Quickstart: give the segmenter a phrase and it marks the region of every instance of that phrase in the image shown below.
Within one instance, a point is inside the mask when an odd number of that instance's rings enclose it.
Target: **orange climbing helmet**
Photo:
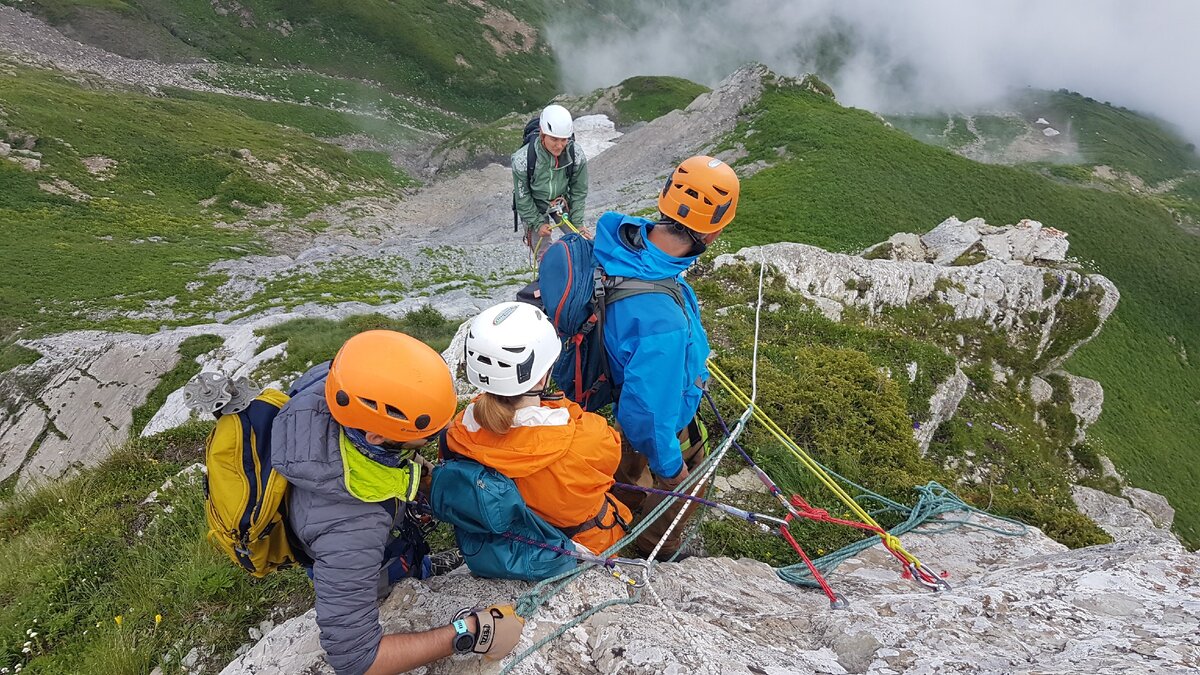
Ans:
[[[721,160],[701,155],[687,158],[676,168],[668,179],[658,199],[658,207],[662,214],[696,232],[707,234],[720,231],[734,219],[740,189],[739,179],[731,167]]]
[[[405,442],[432,436],[446,426],[456,410],[456,396],[449,369],[439,354],[421,341],[402,333],[388,330],[370,330],[351,337],[339,350],[332,363],[326,380],[325,397],[333,417],[340,425],[379,434],[392,441]]]

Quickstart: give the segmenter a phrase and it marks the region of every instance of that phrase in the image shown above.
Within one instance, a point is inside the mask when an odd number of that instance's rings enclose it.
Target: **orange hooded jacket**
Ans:
[[[495,434],[484,428],[474,419],[474,402],[461,411],[447,430],[447,445],[450,450],[498,471],[512,479],[531,510],[552,525],[561,528],[577,527],[605,511],[598,525],[577,533],[572,539],[599,555],[625,535],[625,526],[632,518],[630,510],[608,492],[621,457],[620,438],[601,415],[585,412],[573,401],[542,401],[541,406],[517,409],[511,430],[503,434]]]

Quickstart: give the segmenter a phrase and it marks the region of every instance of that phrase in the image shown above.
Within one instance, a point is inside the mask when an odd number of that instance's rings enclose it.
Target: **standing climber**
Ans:
[[[524,241],[536,256],[544,251],[550,240],[552,229],[565,217],[577,227],[583,228],[588,184],[586,155],[575,141],[573,120],[567,109],[560,105],[553,104],[546,107],[535,120],[531,120],[525,129],[524,145],[512,154],[513,194],[514,213],[524,227]]]
[[[540,308],[517,302],[506,302],[488,308],[473,320],[465,342],[466,378],[483,392],[459,414],[447,431],[446,446],[451,452],[492,468],[512,479],[529,509],[595,555],[603,553],[623,537],[631,517],[629,508],[609,492],[621,457],[620,438],[603,416],[581,410],[580,406],[549,390],[549,374],[562,348],[555,329]]]
[[[339,675],[385,674],[404,672],[452,654],[480,653],[495,660],[506,656],[517,643],[524,625],[511,606],[492,606],[482,610],[460,612],[449,625],[415,633],[383,634],[377,603],[400,578],[430,576],[428,549],[409,511],[419,483],[419,468],[412,455],[448,423],[455,411],[456,398],[449,370],[437,352],[410,336],[393,331],[375,330],[355,335],[342,346],[333,361],[314,366],[293,385],[292,396],[272,423],[271,464],[289,483],[287,520],[312,564],[309,570],[316,596],[316,618],[328,662]]]
[[[707,455],[707,433],[697,414],[708,376],[706,361],[710,350],[695,294],[682,275],[733,220],[739,196],[739,181],[731,166],[708,156],[694,156],[682,162],[670,175],[657,200],[660,215],[656,221],[608,211],[598,220],[594,252],[606,275],[654,281],[674,278],[681,287],[681,303],[668,293],[644,293],[607,305],[603,336],[614,386],[620,392],[615,402],[615,414],[623,440],[621,464],[616,474],[616,481],[673,491]],[[681,502],[655,521],[636,541],[637,550],[645,556],[652,552],[682,506]],[[617,489],[618,496],[638,514],[649,513],[663,497]],[[658,556],[664,559],[674,554],[681,544],[686,515],[663,543]]]

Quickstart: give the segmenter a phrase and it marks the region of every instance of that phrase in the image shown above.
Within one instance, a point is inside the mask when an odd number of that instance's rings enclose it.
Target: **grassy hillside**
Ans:
[[[1029,119],[1044,118],[1061,131],[1069,131],[1079,146],[1085,164],[1105,165],[1136,175],[1150,184],[1155,184],[1193,170],[1200,170],[1200,156],[1195,151],[1195,147],[1164,123],[1130,110],[1065,90],[1054,91],[1028,91],[1016,101],[1017,108]]]
[[[621,124],[630,124],[642,121],[650,121],[676,109],[684,109],[700,94],[708,92],[709,88],[682,78],[661,76],[636,76],[623,81],[619,86],[620,95],[616,102],[619,118],[617,122]]]
[[[481,119],[490,119],[514,109],[527,109],[552,97],[556,86],[553,58],[539,30],[546,14],[539,0],[476,1],[447,3],[439,0],[372,0],[350,3],[323,0],[0,0],[5,4],[35,12],[79,40],[127,56],[164,60],[205,58],[233,64],[270,67],[301,66],[341,78],[377,80],[391,90],[422,98]]]
[[[1200,545],[1200,494],[1193,488],[1200,480],[1194,440],[1200,427],[1200,321],[1200,240],[1177,227],[1167,209],[1157,202],[1131,195],[1071,187],[1019,169],[980,164],[919,142],[863,111],[842,108],[828,99],[794,86],[771,87],[730,141],[744,144],[750,154],[742,162],[764,160],[773,165],[745,181],[737,221],[722,240],[727,247],[786,240],[801,241],[837,250],[857,250],[899,231],[926,231],[949,215],[981,216],[994,223],[1012,223],[1028,216],[1071,233],[1071,255],[1112,279],[1122,292],[1123,300],[1101,336],[1068,363],[1072,371],[1099,380],[1106,389],[1105,414],[1089,434],[1096,448],[1112,457],[1133,483],[1164,493],[1178,510],[1177,531],[1193,546]],[[787,149],[782,160],[775,149],[780,147]]]
[[[40,70],[18,69],[0,76],[0,135],[13,149],[9,158],[0,158],[0,222],[6,223],[6,239],[22,244],[0,247],[0,263],[8,272],[0,296],[0,336],[24,326],[26,334],[77,327],[157,328],[159,324],[205,314],[218,299],[212,294],[222,279],[203,276],[208,263],[263,250],[260,237],[269,236],[278,216],[297,216],[353,196],[390,194],[412,182],[379,153],[346,151],[319,141],[299,129],[328,133],[357,123],[338,113],[282,104],[254,103],[215,96],[160,98],[78,84]],[[118,318],[116,310],[143,310],[157,302],[161,312],[141,319]],[[254,207],[279,204],[275,219],[255,214]],[[246,218],[257,220],[257,227],[213,226],[217,223],[234,223]]]
[[[42,673],[134,674],[148,672],[156,664],[179,664],[194,647],[202,646],[200,660],[220,669],[247,638],[247,629],[265,619],[279,619],[302,611],[311,605],[311,589],[302,570],[294,569],[256,581],[238,569],[206,540],[202,478],[179,478],[151,504],[142,501],[183,468],[202,459],[202,443],[212,424],[194,424],[149,440],[136,440],[95,469],[0,504],[0,562],[6,571],[0,578],[0,667]]]

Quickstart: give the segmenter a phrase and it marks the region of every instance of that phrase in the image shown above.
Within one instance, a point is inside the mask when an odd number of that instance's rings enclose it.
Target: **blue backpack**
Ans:
[[[538,284],[542,307],[563,340],[563,350],[551,372],[555,382],[569,398],[587,411],[594,412],[619,398],[619,391],[613,384],[604,338],[604,323],[607,305],[632,296],[648,293],[663,293],[671,296],[681,308],[685,306],[682,287],[675,278],[646,280],[606,275],[594,255],[593,242],[577,233],[570,233],[553,243],[547,250],[540,263]]]
[[[444,431],[439,443],[444,461],[433,470],[430,492],[430,505],[436,519],[453,524],[457,544],[470,570],[480,577],[537,581],[569,571],[577,565],[576,558],[511,538],[515,536],[574,552],[575,545],[565,534],[532,512],[526,505],[514,482],[503,474],[446,450]]]

